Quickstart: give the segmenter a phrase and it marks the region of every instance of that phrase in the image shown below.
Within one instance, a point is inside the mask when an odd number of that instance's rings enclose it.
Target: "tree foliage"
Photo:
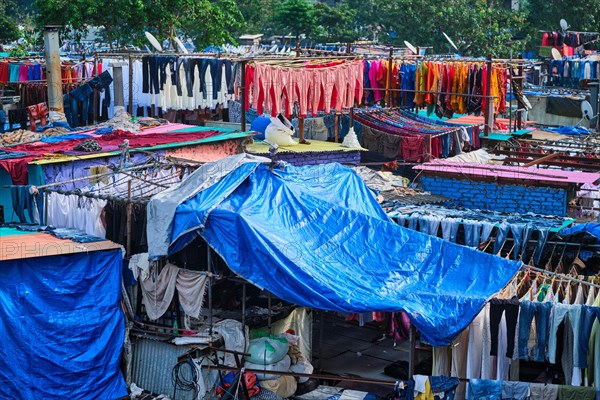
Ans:
[[[598,32],[600,29],[600,0],[582,0],[566,3],[562,0],[528,0],[528,5],[529,13],[527,19],[530,25],[534,30],[559,31],[560,27],[559,20],[564,19],[571,25],[573,30],[578,31],[589,31]]]
[[[143,31],[149,31],[157,35],[160,40],[173,38],[177,36],[192,37],[199,46],[216,43],[235,42],[232,32],[242,24],[242,16],[233,0],[79,0],[36,0],[38,27],[49,24],[65,26],[64,31],[77,40],[81,39],[90,26],[103,27],[103,34],[108,44],[117,46],[133,43],[143,43]]]
[[[358,33],[353,27],[357,12],[349,7],[345,2],[335,7],[331,7],[324,3],[318,2],[314,4],[314,11],[317,24],[321,32],[320,39],[329,42],[352,42],[358,38]]]
[[[274,29],[274,22],[275,10],[278,0],[235,0],[238,8],[242,14],[243,19],[243,23],[238,33],[241,34],[247,33],[252,34],[258,34],[262,33],[268,35],[273,33]]]
[[[302,35],[309,37],[316,32],[317,27],[313,4],[305,0],[287,0],[282,2],[276,7],[274,16],[275,24],[281,34],[286,35],[291,33],[297,40]]]
[[[177,36],[193,38],[198,47],[213,44],[233,43],[240,33],[291,34],[297,38],[305,34],[310,41],[333,42],[346,42],[361,38],[375,39],[382,44],[402,44],[405,39],[420,47],[432,47],[435,54],[453,51],[442,33],[447,33],[459,47],[460,54],[482,56],[490,53],[497,57],[509,56],[510,51],[535,50],[540,40],[539,30],[559,30],[559,19],[566,18],[577,31],[597,31],[600,26],[600,0],[578,0],[565,7],[564,0],[519,0],[521,7],[518,11],[506,9],[502,0],[339,0],[332,7],[321,1],[297,0],[49,0],[24,0],[25,3],[34,1],[38,26],[53,24],[64,25],[76,39],[81,37],[89,26],[103,26],[107,44],[147,43],[143,36],[144,29],[153,32],[160,40]],[[15,26],[16,14],[7,11],[6,3],[13,0],[0,0],[0,38],[15,38],[18,33]]]
[[[506,9],[494,1],[480,0],[400,0],[392,2],[385,0],[349,0],[350,7],[359,10],[355,26],[363,36],[372,39],[376,37],[382,42],[402,44],[405,39],[419,47],[433,47],[433,52],[440,53],[454,51],[443,35],[443,31],[452,38],[462,54],[481,56],[490,53],[497,57],[507,55],[511,48],[521,50],[528,36],[524,33],[527,25],[526,14],[521,11],[513,11]]]
[[[14,40],[19,37],[19,32],[17,26],[17,21],[9,14],[8,10],[14,6],[14,4],[11,5],[7,0],[0,0],[0,43]]]

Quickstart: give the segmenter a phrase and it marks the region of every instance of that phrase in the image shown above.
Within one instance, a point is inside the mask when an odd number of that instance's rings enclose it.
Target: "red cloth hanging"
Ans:
[[[402,157],[404,161],[415,162],[421,162],[423,158],[424,152],[424,136],[403,136],[401,139],[401,145],[400,152]]]

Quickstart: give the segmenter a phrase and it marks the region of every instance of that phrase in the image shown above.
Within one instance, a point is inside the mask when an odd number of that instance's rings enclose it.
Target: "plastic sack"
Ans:
[[[311,363],[305,360],[300,360],[295,364],[293,365],[288,369],[292,372],[306,374],[312,374],[314,370],[314,368]],[[299,377],[299,382],[302,383],[306,382],[310,378],[304,377]]]
[[[274,393],[282,399],[286,399],[292,397],[296,393],[297,387],[297,383],[294,377],[290,376],[282,376],[277,379],[261,381],[261,387]]]
[[[361,148],[361,146],[359,142],[356,134],[353,127],[350,127],[348,134],[345,136],[343,141],[341,145],[342,147],[355,148]]]
[[[291,360],[289,356],[285,355],[283,359],[275,363],[265,365],[260,363],[258,364],[246,361],[245,364],[245,368],[254,370],[275,371],[281,371],[286,372],[290,370]],[[277,379],[281,376],[278,374],[258,373],[256,372],[257,379],[260,381]]]
[[[246,357],[246,360],[251,363],[263,365],[274,364],[281,360],[286,356],[289,349],[289,344],[286,338],[271,336],[263,337],[250,340],[249,346],[247,352],[250,356]]]
[[[265,141],[270,144],[281,146],[286,146],[297,145],[298,143],[293,140],[292,137],[294,133],[294,128],[289,120],[280,114],[277,118],[271,116],[271,123],[267,127],[265,131]]]

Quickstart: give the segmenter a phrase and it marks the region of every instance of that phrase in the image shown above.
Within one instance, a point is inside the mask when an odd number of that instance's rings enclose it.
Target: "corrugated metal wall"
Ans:
[[[179,387],[174,397],[174,385],[172,377],[172,371],[177,362],[177,358],[189,349],[183,346],[176,346],[172,344],[132,336],[132,381],[141,388],[157,394],[163,394],[168,395],[174,400],[193,400],[193,392],[184,392]]]

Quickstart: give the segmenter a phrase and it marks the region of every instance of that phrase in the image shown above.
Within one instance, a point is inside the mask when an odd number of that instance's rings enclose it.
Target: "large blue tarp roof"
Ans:
[[[66,255],[29,258],[0,262],[0,331],[2,335],[2,344],[0,348],[0,399],[116,399],[128,394],[125,382],[120,371],[120,365],[125,329],[124,315],[120,307],[122,263],[122,254],[120,249]]]
[[[233,271],[252,283],[271,292],[280,298],[302,306],[341,312],[406,311],[425,340],[433,345],[447,345],[472,321],[488,299],[504,287],[519,269],[521,264],[400,227],[388,218],[368,188],[352,170],[338,164],[270,170],[266,165],[250,162],[242,165],[211,186],[183,202],[177,207],[172,227],[170,254],[179,251],[199,233],[226,262]]]
[[[576,234],[582,234],[586,233],[595,238],[596,242],[600,242],[600,223],[589,222],[589,223],[580,224],[569,227],[561,230],[559,233],[563,237]]]

